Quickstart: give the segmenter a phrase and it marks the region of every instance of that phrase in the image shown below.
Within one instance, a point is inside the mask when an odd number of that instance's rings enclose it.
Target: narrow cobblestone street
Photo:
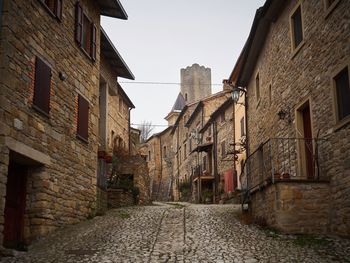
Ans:
[[[318,239],[309,240],[309,244],[303,245],[303,239],[298,239],[294,236],[279,235],[271,231],[262,230],[254,226],[243,225],[235,218],[240,207],[236,205],[215,205],[159,204],[153,206],[135,207],[112,210],[105,215],[58,231],[46,238],[36,242],[29,248],[29,252],[18,252],[15,257],[4,258],[0,261],[5,263],[18,262],[48,263],[60,262],[71,263],[88,262],[192,262],[289,262],[349,262],[350,248],[350,240],[336,238]]]

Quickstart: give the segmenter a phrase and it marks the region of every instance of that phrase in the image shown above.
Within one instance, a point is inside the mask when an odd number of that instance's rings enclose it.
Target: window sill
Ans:
[[[92,62],[94,62],[94,61],[89,53],[81,46],[79,46],[80,50],[85,54],[85,57],[86,55],[88,59]]]
[[[340,1],[341,0],[336,0],[336,1],[332,3],[329,7],[325,9],[324,19],[327,19],[336,7]]]
[[[339,121],[338,120],[335,126],[334,125],[334,130],[335,132],[341,129],[345,126],[349,124],[350,124],[350,115],[348,115],[348,116]]]
[[[76,138],[80,140],[86,144],[88,144],[88,139],[87,139],[83,137],[78,134],[77,133]]]
[[[37,106],[33,104],[32,107],[33,109],[48,119],[50,118],[50,117],[49,113],[46,112]]]
[[[293,59],[299,52],[305,44],[305,42],[303,39],[302,42],[297,46],[299,47],[294,48],[294,51],[293,49],[291,59]]]

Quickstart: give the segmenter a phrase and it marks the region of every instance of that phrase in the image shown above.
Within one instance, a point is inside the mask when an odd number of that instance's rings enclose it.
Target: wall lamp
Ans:
[[[64,72],[59,72],[59,77],[61,81],[65,81],[68,77],[67,76]]]
[[[277,114],[279,118],[279,120],[287,120],[289,124],[290,123],[292,122],[292,121],[290,113],[290,110],[289,109],[285,110],[283,110],[281,109]]]
[[[242,95],[246,93],[246,89],[245,89],[238,87],[230,85],[232,88],[232,94],[231,92],[232,99],[235,103],[236,104],[240,104],[244,106],[246,105],[243,103],[239,103],[239,99]]]

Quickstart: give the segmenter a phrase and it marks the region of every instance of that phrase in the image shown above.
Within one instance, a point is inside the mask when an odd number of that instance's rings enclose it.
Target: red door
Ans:
[[[304,135],[305,141],[305,148],[306,168],[307,178],[312,179],[314,174],[313,161],[313,148],[312,135],[311,120],[310,113],[310,109],[309,105],[302,110],[303,120]]]
[[[23,166],[10,162],[8,169],[8,174],[6,192],[6,196],[5,211],[4,215],[5,219],[4,226],[4,246],[10,248],[19,248],[23,245],[24,215],[25,212],[26,194],[27,167]]]

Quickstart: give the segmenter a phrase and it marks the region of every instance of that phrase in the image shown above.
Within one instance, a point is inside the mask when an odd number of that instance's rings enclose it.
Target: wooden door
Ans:
[[[308,104],[302,111],[303,125],[304,135],[305,143],[304,141],[305,147],[305,158],[306,168],[307,178],[311,180],[314,176],[313,157],[313,151],[312,130],[311,125],[310,108]]]
[[[24,224],[24,218],[26,198],[27,167],[14,163],[10,162],[8,169],[8,174],[6,192],[6,196],[5,211],[4,215],[5,219],[4,226],[4,246],[8,248],[18,248],[22,246],[24,240],[23,236]]]

